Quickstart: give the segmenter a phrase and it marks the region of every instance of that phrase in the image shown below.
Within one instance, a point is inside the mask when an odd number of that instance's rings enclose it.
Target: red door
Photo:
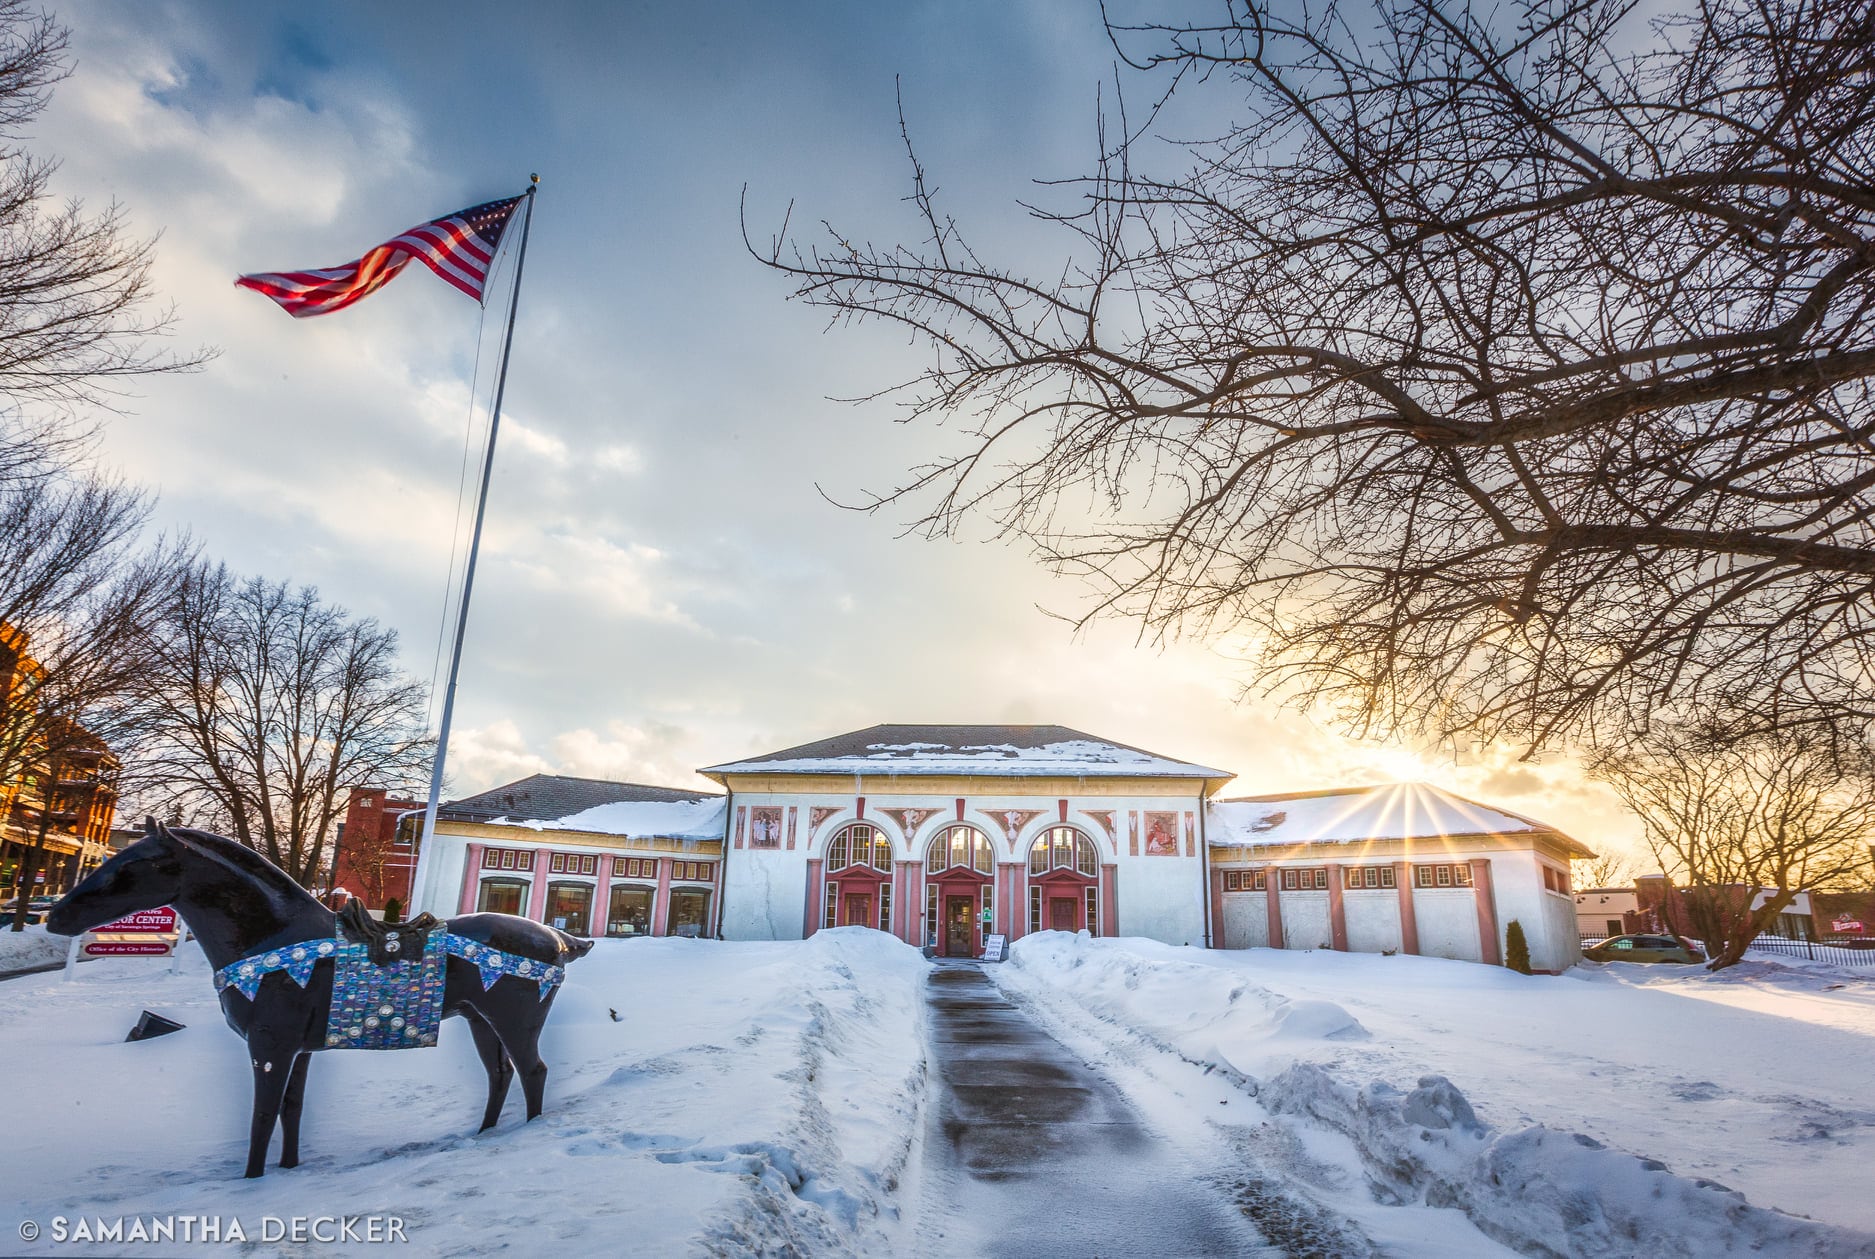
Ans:
[[[978,951],[976,947],[977,916],[975,898],[971,896],[948,896],[946,900],[944,956],[968,958],[974,957]]]
[[[1080,898],[1061,897],[1057,896],[1049,899],[1049,926],[1051,930],[1077,932],[1082,929]]]
[[[872,895],[848,893],[842,896],[842,907],[844,915],[844,925],[872,927],[874,924],[872,912],[873,900]]]

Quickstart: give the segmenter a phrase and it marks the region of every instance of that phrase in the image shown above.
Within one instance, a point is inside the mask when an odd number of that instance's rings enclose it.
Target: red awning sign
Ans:
[[[1844,918],[1836,920],[1832,923],[1832,929],[1839,933],[1862,932],[1866,929],[1861,921]]]
[[[164,906],[158,908],[138,911],[92,929],[96,934],[113,933],[172,934],[177,931],[177,913],[172,907]]]

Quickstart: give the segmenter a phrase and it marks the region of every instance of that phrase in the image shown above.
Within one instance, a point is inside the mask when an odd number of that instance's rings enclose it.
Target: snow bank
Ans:
[[[1875,1254],[1875,1234],[1845,1228],[1865,1201],[1852,1152],[1827,1146],[1875,1118],[1854,1109],[1870,1045],[1843,1040],[1843,1027],[1805,1024],[1791,994],[1736,981],[1707,984],[1711,1005],[1629,987],[1595,971],[1586,983],[1435,959],[1255,950],[1224,952],[1046,932],[1017,941],[998,980],[1044,1015],[1093,1033],[1120,1053],[1141,1042],[1180,1060],[1159,1072],[1170,1094],[1193,1092],[1181,1069],[1234,1080],[1277,1123],[1303,1122],[1302,1141],[1338,1138],[1347,1145],[1315,1156],[1356,1168],[1369,1202],[1461,1210],[1486,1235],[1525,1254],[1583,1259],[1739,1255],[1842,1256]],[[1674,1175],[1659,1156],[1719,1143],[1719,1156],[1757,1173],[1806,1158],[1812,1198],[1834,1217],[1824,1224],[1755,1205],[1711,1175]],[[1833,1109],[1815,1098],[1755,1097],[1769,1085],[1756,1054],[1801,1055],[1806,1045],[1829,1058],[1821,1077],[1840,1087]],[[1807,1017],[1853,1024],[1867,1012],[1829,990]],[[1677,1126],[1682,1144],[1669,1153],[1626,1138]],[[1462,1089],[1452,1079],[1485,1083],[1495,1121]],[[1345,1184],[1318,1200],[1354,1219]],[[1753,1003],[1783,1012],[1776,1028],[1760,1026],[1764,1011],[1724,1008]],[[1607,1141],[1571,1129],[1586,1110]],[[1790,1128],[1796,1112],[1830,1116],[1810,1129]],[[1776,1126],[1738,1123],[1763,1109],[1785,1120]],[[1269,1137],[1238,1137],[1236,1144],[1268,1149]],[[1169,1107],[1161,1122],[1181,1122]]]
[[[9,925],[0,928],[0,973],[53,963],[63,963],[67,955],[70,937],[50,935],[42,923],[29,925],[19,932],[13,931]]]
[[[565,1253],[840,1255],[883,1252],[896,1225],[893,1191],[911,1153],[926,1078],[919,1024],[926,964],[917,952],[880,932],[831,930],[802,943],[729,943],[676,939],[604,940],[569,970],[541,1046],[551,1070],[543,1118],[524,1125],[518,1084],[496,1129],[476,1134],[486,1086],[465,1025],[449,1019],[438,1049],[390,1053],[318,1053],[310,1068],[301,1167],[243,1182],[250,1084],[243,1042],[224,1026],[200,951],[186,949],[183,975],[136,958],[101,959],[68,985],[49,974],[0,984],[0,1055],[20,1077],[44,1082],[15,1099],[16,1131],[26,1136],[6,1175],[9,1239],[20,1221],[189,1214],[241,1219],[251,1232],[264,1216],[374,1214],[399,1216],[417,1252],[442,1255]],[[122,1038],[145,1006],[187,1024],[184,1032],[127,1045]],[[190,1254],[200,1245],[85,1246],[86,1254]],[[54,1253],[47,1236],[9,1253]],[[341,1245],[317,1247],[322,1254],[367,1253]]]
[[[1126,1025],[1163,1048],[1199,1065],[1225,1068],[1247,1078],[1261,1070],[1271,1044],[1303,1040],[1366,1040],[1369,1032],[1343,1008],[1330,1001],[1286,998],[1228,971],[1109,946],[1084,934],[1046,932],[1016,940],[1008,962],[1015,970],[1035,975],[1043,986],[1068,993],[1100,1017]]]
[[[1478,1121],[1466,1097],[1443,1076],[1423,1076],[1409,1093],[1375,1080],[1357,1088],[1340,1082],[1319,1065],[1298,1064],[1258,1087],[1257,1098],[1272,1113],[1305,1116],[1352,1139],[1381,1201],[1459,1207],[1487,1234],[1527,1255],[1558,1259],[1720,1259],[1763,1255],[1847,1259],[1875,1254],[1875,1237],[1752,1206],[1739,1193],[1713,1181],[1675,1176],[1660,1162],[1608,1149],[1590,1137],[1533,1127],[1502,1136]]]

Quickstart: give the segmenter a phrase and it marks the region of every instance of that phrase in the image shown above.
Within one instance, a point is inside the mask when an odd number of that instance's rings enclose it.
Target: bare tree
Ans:
[[[177,803],[265,856],[310,887],[352,787],[403,786],[421,777],[433,745],[425,733],[425,689],[398,667],[396,631],[321,602],[315,589],[234,577],[222,565],[196,564],[167,611],[160,636],[160,669],[148,697],[156,739],[148,761],[169,783]]]
[[[1579,890],[1594,888],[1614,888],[1631,885],[1637,872],[1632,855],[1626,851],[1604,846],[1596,857],[1572,861],[1573,884]]]
[[[1684,884],[1676,904],[1666,907],[1669,918],[1680,917],[1707,942],[1712,970],[1736,964],[1749,944],[1788,908],[1799,892],[1855,886],[1871,873],[1870,837],[1875,834],[1875,749],[1847,734],[1832,738],[1829,732],[1810,725],[1777,731],[1748,730],[1709,715],[1691,724],[1655,730],[1620,753],[1604,753],[1593,762],[1591,772],[1608,782],[1643,822],[1646,841],[1663,871]]]
[[[69,73],[68,31],[26,0],[0,0],[0,390],[16,439],[22,429],[37,442],[73,437],[69,424],[88,405],[114,402],[118,384],[128,378],[195,367],[207,356],[201,351],[174,356],[152,348],[151,342],[169,330],[173,317],[168,309],[151,310],[150,270],[155,239],[131,237],[123,208],[114,203],[94,216],[76,199],[53,204],[49,185],[58,163],[23,149],[20,139],[48,103],[53,87]],[[16,409],[25,402],[42,404],[29,418]],[[8,461],[0,452],[0,473]]]
[[[137,698],[151,665],[154,629],[188,560],[189,546],[160,543],[139,552],[136,537],[150,510],[146,497],[114,481],[49,473],[0,481],[0,783],[7,787],[9,822],[23,830],[24,850],[13,881],[23,896],[33,889],[49,838],[64,814],[116,785],[99,780],[101,765],[132,755],[145,722]]]
[[[1215,26],[1109,25],[1116,48],[1183,112],[1221,99],[1234,118],[1213,140],[1170,146],[1171,175],[1140,173],[1169,151],[1126,123],[1090,178],[1051,186],[1062,207],[1036,210],[1076,252],[1066,271],[999,265],[976,254],[912,165],[922,244],[879,247],[832,225],[819,245],[781,234],[755,254],[793,279],[795,298],[908,330],[931,349],[928,369],[896,391],[914,416],[951,416],[969,427],[958,451],[865,505],[908,507],[922,530],[948,535],[973,517],[1033,544],[1045,562],[1095,583],[1090,615],[1130,614],[1155,636],[1228,627],[1260,643],[1260,678],[1358,732],[1542,744],[1612,736],[1690,702],[1747,706],[1771,725],[1875,713],[1875,545],[1875,10],[1863,0],[1712,0],[1658,21],[1627,0],[1518,0],[1490,6],[1399,0],[1345,7],[1231,0]]]

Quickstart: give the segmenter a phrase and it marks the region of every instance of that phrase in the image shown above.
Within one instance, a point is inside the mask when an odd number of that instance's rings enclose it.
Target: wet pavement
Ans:
[[[937,962],[927,981],[928,1046],[935,1082],[925,1154],[931,1194],[920,1233],[923,1253],[940,1255],[1121,1257],[1269,1255],[1275,1253],[1224,1195],[1150,1129],[1117,1089],[1006,999],[977,964]]]

